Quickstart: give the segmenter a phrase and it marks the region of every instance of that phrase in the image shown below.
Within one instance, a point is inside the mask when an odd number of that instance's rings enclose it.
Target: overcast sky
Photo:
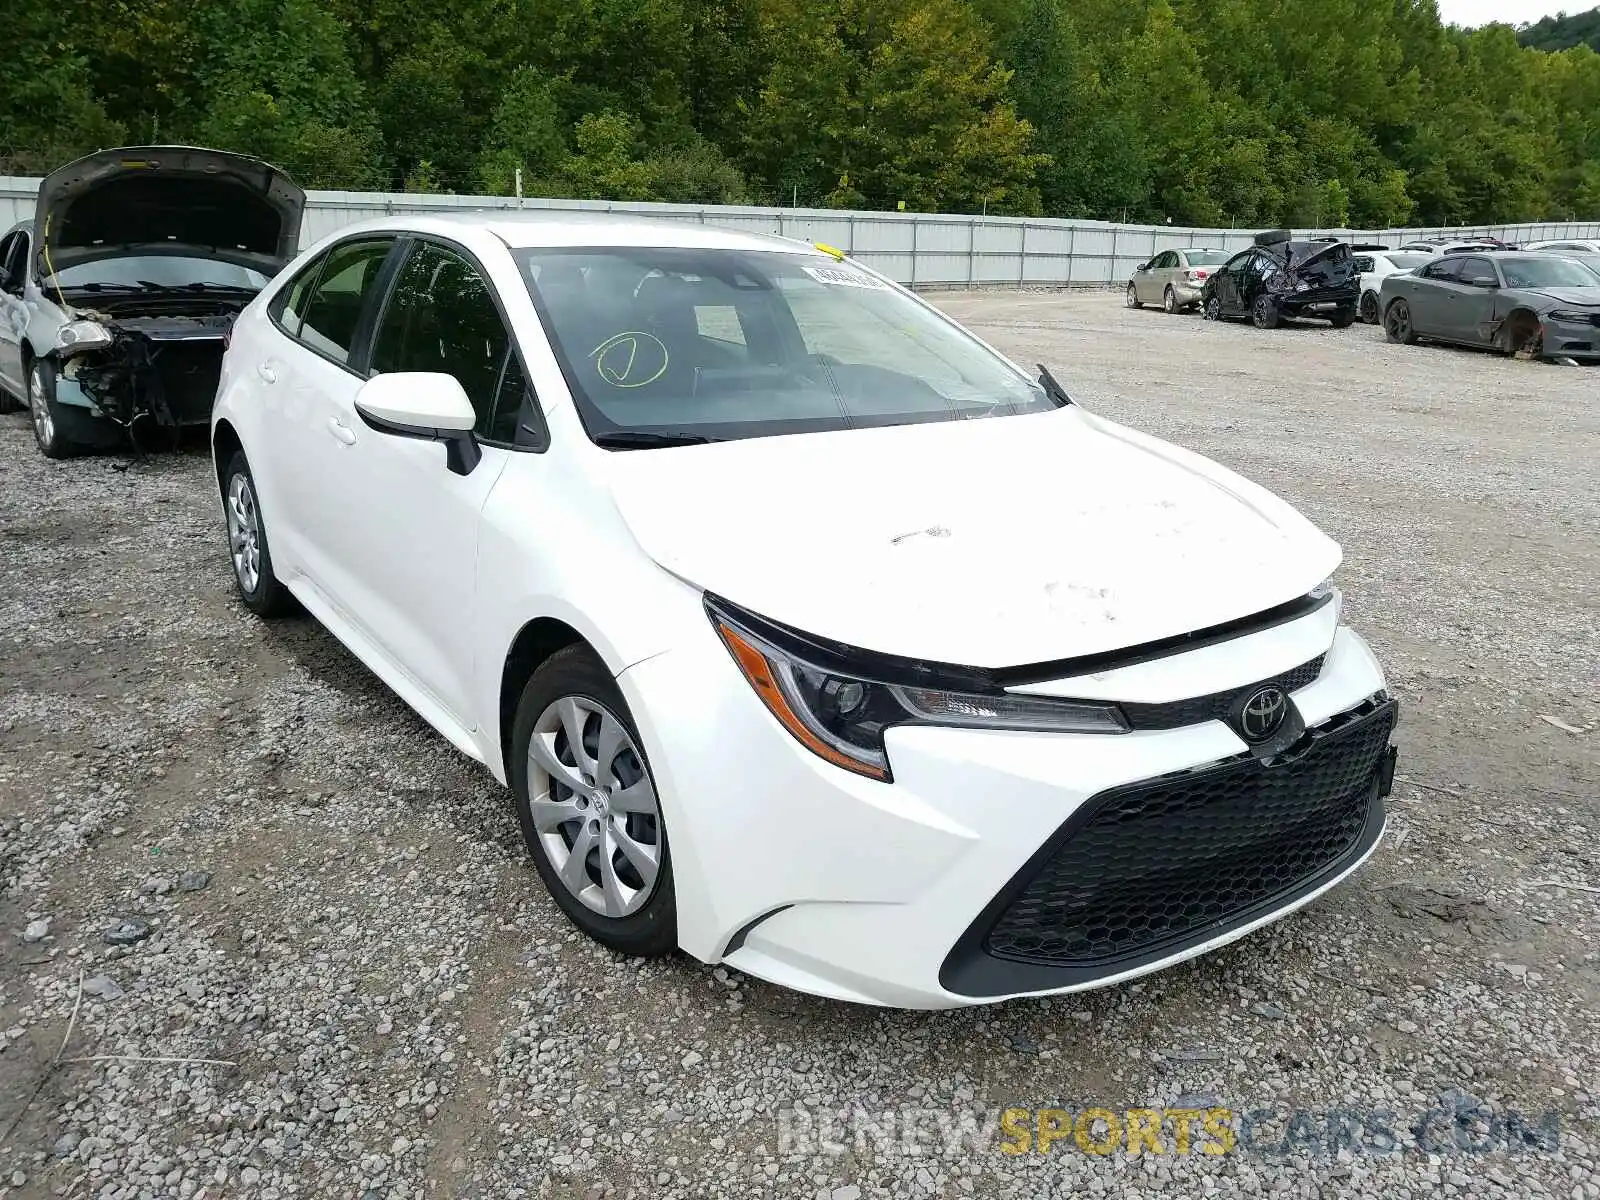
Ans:
[[[1470,27],[1498,21],[1514,25],[1536,21],[1542,17],[1560,12],[1574,13],[1586,11],[1595,6],[1588,0],[1439,0],[1440,15],[1447,22]]]

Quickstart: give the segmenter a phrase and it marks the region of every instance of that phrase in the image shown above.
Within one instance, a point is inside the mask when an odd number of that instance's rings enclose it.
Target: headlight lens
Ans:
[[[104,326],[94,320],[77,320],[65,324],[58,330],[56,338],[56,349],[71,353],[100,348],[111,344],[112,336]]]
[[[1110,706],[1086,705],[1025,696],[978,694],[883,682],[822,669],[799,659],[711,606],[711,618],[739,668],[768,709],[800,743],[834,765],[881,781],[891,780],[883,734],[892,725],[915,724],[1044,732],[1123,733],[1129,729],[1119,710]]]
[[[1549,313],[1549,318],[1565,321],[1583,323],[1590,319],[1590,313],[1574,310],[1555,310]]]

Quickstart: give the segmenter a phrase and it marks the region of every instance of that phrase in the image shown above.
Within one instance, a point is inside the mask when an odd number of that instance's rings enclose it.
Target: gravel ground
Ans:
[[[697,1197],[1383,1195],[1600,1197],[1596,750],[1600,737],[1598,373],[1437,349],[1389,347],[1372,328],[1293,327],[1270,333],[1122,309],[1117,295],[1014,292],[939,296],[939,302],[1023,362],[1045,361],[1086,406],[1212,455],[1288,497],[1344,543],[1348,616],[1377,646],[1403,704],[1402,764],[1389,837],[1364,872],[1303,913],[1210,957],[1134,984],[1075,997],[935,1015],[851,1009],[682,960],[641,965],[614,957],[568,929],[525,860],[507,798],[309,620],[262,625],[233,601],[214,489],[203,454],[45,462],[20,415],[0,424],[0,1196]],[[1170,1119],[1159,1154],[1088,1154],[1069,1136],[1044,1153],[1005,1154],[1002,1108],[1220,1108],[1251,1114],[1231,1151],[1178,1150]]]

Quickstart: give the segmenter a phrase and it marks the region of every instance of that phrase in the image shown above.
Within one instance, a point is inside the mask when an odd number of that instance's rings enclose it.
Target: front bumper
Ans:
[[[1384,780],[1393,774],[1384,728],[1381,763],[1352,784],[1361,819],[1333,851],[1241,904],[1091,963],[1027,961],[1015,938],[997,955],[993,926],[1082,822],[1111,796],[1154,780],[1242,761],[1251,748],[1223,720],[1109,736],[1044,734],[906,726],[890,730],[887,745],[896,780],[888,785],[842,772],[801,748],[760,705],[720,644],[648,658],[618,676],[649,753],[670,834],[683,949],[787,987],[849,1001],[913,1008],[942,1008],[1101,986],[1160,969],[1229,942],[1308,903],[1361,865],[1382,833]],[[1251,684],[1326,652],[1320,675],[1291,694],[1298,717],[1313,731],[1367,703],[1385,688],[1383,673],[1361,637],[1341,626],[1331,609],[1227,645],[1128,668],[1126,700],[1159,703]],[[1047,925],[1071,908],[1072,897],[1044,895],[1034,907]],[[1120,867],[1119,886],[1139,888],[1142,860],[1136,854]],[[1118,671],[1095,676],[1100,696],[1115,698]],[[1115,900],[1115,887],[1086,897]]]
[[[1600,327],[1589,321],[1579,322],[1546,317],[1543,322],[1543,354],[1557,358],[1563,356],[1586,361],[1600,361]]]

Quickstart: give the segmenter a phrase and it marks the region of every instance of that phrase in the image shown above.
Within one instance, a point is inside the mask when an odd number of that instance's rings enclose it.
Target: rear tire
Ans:
[[[56,373],[54,364],[47,360],[36,360],[28,365],[26,376],[27,402],[37,447],[46,458],[57,460],[68,458],[78,453],[83,447],[65,436],[61,433],[60,407],[56,400]]]
[[[1163,298],[1163,307],[1165,312],[1170,315],[1178,315],[1183,308],[1178,302],[1173,288],[1169,285],[1164,289]]]
[[[1143,303],[1138,297],[1135,285],[1131,282],[1127,285],[1125,300],[1126,307],[1133,309],[1139,309],[1143,307]]]
[[[229,459],[222,478],[222,501],[227,525],[230,555],[237,591],[244,605],[259,616],[269,619],[297,612],[298,606],[291,593],[276,579],[255,483],[244,453],[237,450]]]
[[[1277,304],[1270,296],[1263,295],[1257,297],[1252,307],[1252,322],[1258,329],[1269,330],[1278,327],[1281,321],[1281,317]]]
[[[509,771],[519,823],[536,868],[555,903],[575,926],[608,948],[634,957],[661,957],[677,949],[675,890],[667,831],[637,726],[610,672],[587,645],[576,644],[557,652],[534,672],[522,691],[512,731]]]
[[[1353,308],[1337,310],[1330,319],[1332,327],[1336,329],[1344,329],[1354,324],[1357,318],[1357,310]]]

